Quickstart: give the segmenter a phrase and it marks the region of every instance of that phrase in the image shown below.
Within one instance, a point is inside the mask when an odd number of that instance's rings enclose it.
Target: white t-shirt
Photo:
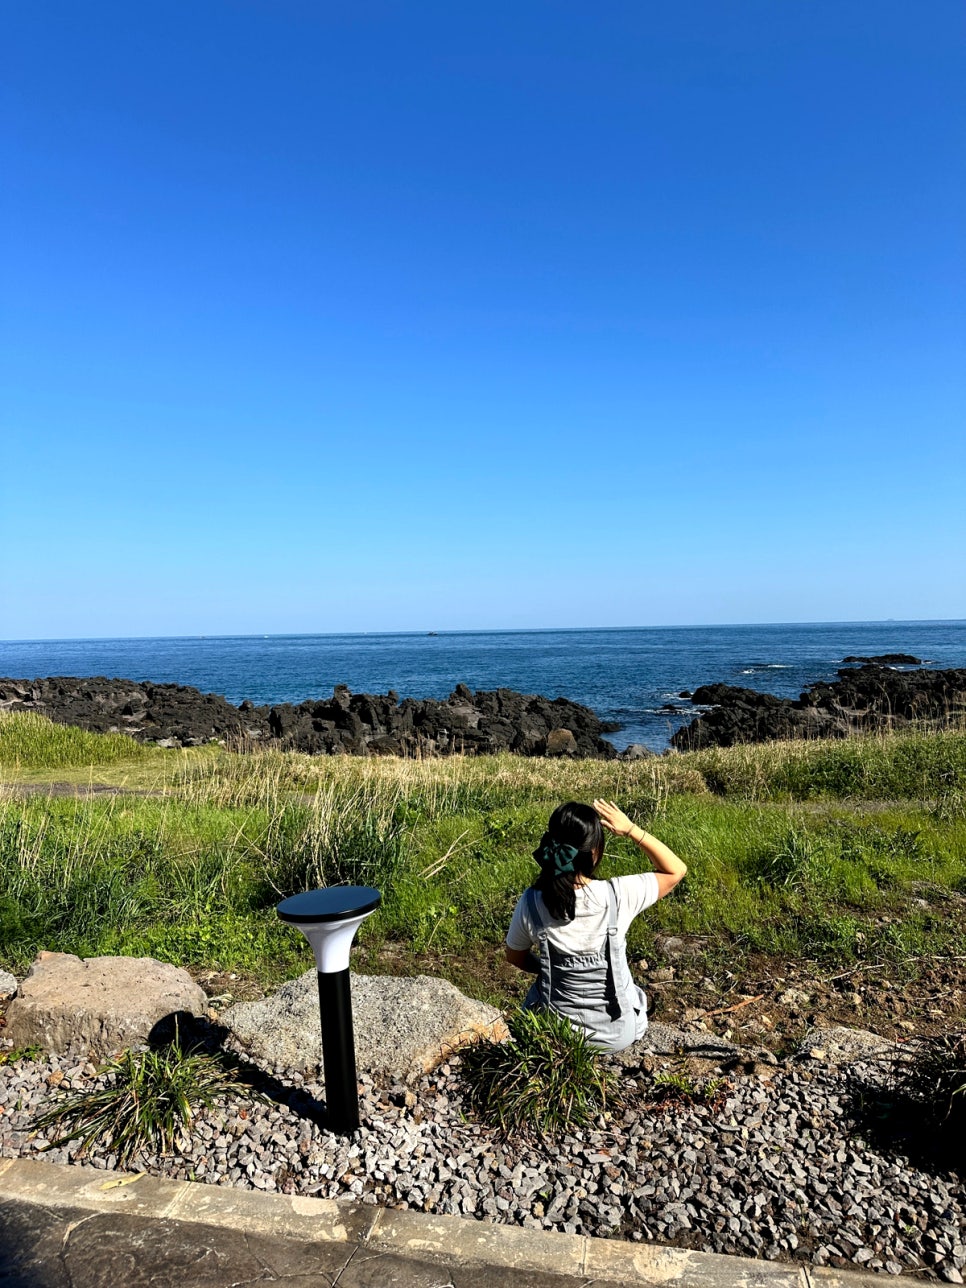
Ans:
[[[562,952],[579,953],[596,951],[602,947],[608,924],[608,902],[604,881],[594,880],[575,889],[575,917],[570,923],[549,918],[541,893],[536,894],[539,909],[547,929],[549,942]],[[625,938],[632,921],[641,912],[656,902],[659,896],[656,874],[651,872],[613,878],[611,883],[616,892],[618,929],[621,939]],[[529,913],[526,891],[517,902],[506,938],[507,947],[517,951],[538,951],[538,930]]]

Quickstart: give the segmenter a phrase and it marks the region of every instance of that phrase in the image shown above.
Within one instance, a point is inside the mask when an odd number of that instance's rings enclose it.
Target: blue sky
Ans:
[[[6,13],[0,343],[4,464],[0,486],[0,638],[965,617],[966,177],[966,13],[959,0],[918,4],[845,0],[638,0],[592,6],[567,0],[468,5],[266,0],[73,4],[38,1]]]

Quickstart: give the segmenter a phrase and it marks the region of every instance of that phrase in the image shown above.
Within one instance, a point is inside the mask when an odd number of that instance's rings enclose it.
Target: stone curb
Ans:
[[[920,1280],[706,1253],[654,1244],[639,1244],[480,1222],[466,1217],[425,1214],[406,1210],[390,1210],[353,1201],[282,1195],[183,1181],[169,1181],[141,1173],[118,1172],[25,1159],[0,1160],[0,1199],[100,1214],[122,1213],[140,1218],[179,1221],[306,1243],[343,1243],[421,1263],[428,1261],[566,1276],[583,1285],[596,1280],[625,1285],[659,1285],[663,1288],[869,1288],[893,1283],[902,1288],[921,1287]]]

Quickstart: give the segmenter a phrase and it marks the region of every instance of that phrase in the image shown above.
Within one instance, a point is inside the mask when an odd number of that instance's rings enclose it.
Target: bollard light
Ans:
[[[360,1126],[349,969],[349,952],[356,930],[381,902],[381,892],[371,887],[335,886],[303,893],[286,899],[277,906],[277,913],[282,920],[298,927],[309,941],[315,957],[318,978],[325,1096],[330,1129],[340,1134],[350,1134]]]

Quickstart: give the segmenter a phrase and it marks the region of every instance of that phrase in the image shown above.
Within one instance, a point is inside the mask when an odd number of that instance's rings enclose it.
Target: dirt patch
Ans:
[[[223,1010],[237,1002],[257,1000],[265,996],[266,990],[263,984],[253,976],[242,972],[228,972],[212,970],[201,967],[186,967],[193,980],[206,992],[209,1003],[209,1016],[213,1018]]]
[[[809,961],[751,957],[723,975],[697,977],[687,962],[654,973],[674,977],[654,981],[640,964],[635,972],[651,998],[653,1017],[666,1023],[706,1030],[743,1046],[764,1046],[779,1054],[793,1050],[810,1028],[840,1026],[865,1029],[895,1041],[945,1032],[966,1023],[966,956],[906,960],[902,963],[862,963],[840,971]]]

